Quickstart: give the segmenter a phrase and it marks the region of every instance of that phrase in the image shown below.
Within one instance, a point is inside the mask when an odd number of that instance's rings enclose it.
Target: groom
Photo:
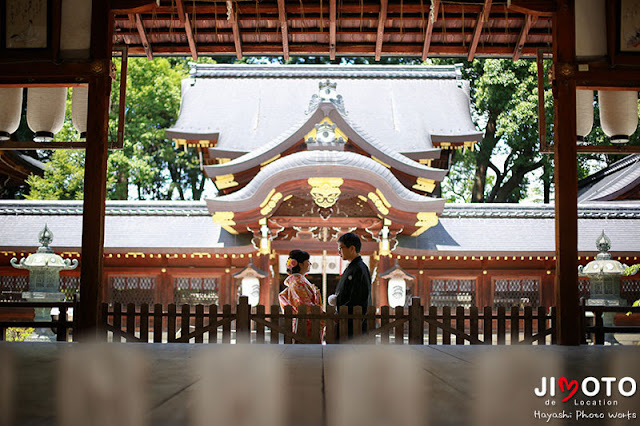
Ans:
[[[357,306],[361,306],[363,315],[371,304],[371,279],[369,269],[360,256],[361,240],[357,234],[351,232],[341,235],[338,241],[338,250],[343,260],[349,261],[349,264],[343,273],[336,288],[335,300],[336,310],[341,306],[347,306],[349,314],[353,313],[353,307]],[[348,336],[350,339],[353,335],[353,320],[348,320]],[[362,323],[362,331],[366,333],[366,322],[363,318]],[[336,337],[339,337],[338,332],[336,328]]]

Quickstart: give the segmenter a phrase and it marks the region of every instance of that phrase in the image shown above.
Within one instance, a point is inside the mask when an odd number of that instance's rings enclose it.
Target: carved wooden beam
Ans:
[[[278,11],[281,28],[282,40],[284,61],[289,61],[289,55],[288,32],[288,28],[286,12],[285,5],[285,0],[278,0]]]
[[[111,11],[116,14],[121,13],[138,13],[149,12],[158,6],[157,5],[156,0],[112,0],[111,5]]]
[[[140,14],[136,14],[135,17],[136,28],[137,28],[141,41],[143,47],[146,55],[149,60],[153,60],[153,55],[152,51],[151,46],[147,37],[144,26],[141,19]]]
[[[478,16],[472,42],[469,48],[468,57],[468,61],[472,61],[475,55],[482,29],[489,16],[492,0],[485,0],[484,5],[482,10]]]
[[[379,16],[378,23],[376,44],[375,51],[375,60],[380,61],[382,48],[384,33],[384,28],[386,20],[387,14],[387,8],[388,4],[387,0],[381,0]]]
[[[176,5],[179,21],[180,19],[181,24],[185,25],[185,14],[186,14],[183,2],[183,0],[176,0]]]
[[[537,17],[532,15],[526,15],[525,22],[520,34],[513,56],[513,60],[516,61],[518,60],[522,52],[522,50],[526,42],[527,37],[528,33],[533,25],[537,19]]]
[[[336,0],[330,0],[330,30],[329,28],[330,36],[330,44],[329,49],[330,55],[330,59],[333,60],[336,58],[336,29],[337,11]]]
[[[242,49],[239,27],[237,17],[238,12],[236,3],[231,1],[227,1],[227,10],[228,20],[232,26],[234,43],[237,59],[241,60],[243,56]]]
[[[431,7],[431,10],[429,16],[423,49],[422,56],[422,61],[426,60],[429,52],[432,35],[433,29],[434,24],[437,19],[439,10],[440,0],[433,0]]]
[[[551,17],[557,10],[557,0],[512,0],[508,10],[536,16],[544,16]]]

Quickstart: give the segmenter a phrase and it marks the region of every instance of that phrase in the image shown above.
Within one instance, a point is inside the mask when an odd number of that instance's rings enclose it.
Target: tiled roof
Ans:
[[[555,250],[555,227],[553,206],[544,205],[494,204],[446,204],[438,224],[416,238],[401,236],[399,249],[418,249],[433,253],[460,253],[553,254]],[[193,202],[171,201],[107,201],[105,244],[106,250],[209,251],[235,246],[250,247],[249,237],[231,235],[213,223],[204,201]],[[53,248],[57,250],[62,248],[79,249],[81,241],[82,214],[82,201],[42,201],[0,200],[0,248],[38,247],[37,236],[46,223],[54,234]],[[640,201],[593,203],[578,206],[579,253],[596,253],[595,242],[602,230],[612,239],[612,252],[640,253]]]
[[[249,152],[275,139],[285,131],[304,121],[311,97],[318,92],[318,84],[328,79],[337,84],[337,93],[343,96],[345,108],[351,120],[376,140],[399,152],[427,151],[433,148],[430,135],[454,136],[467,135],[469,141],[481,139],[483,133],[476,129],[470,114],[469,82],[460,78],[458,67],[404,66],[365,67],[349,66],[280,66],[214,65],[198,66],[190,78],[183,80],[180,114],[173,128],[167,130],[167,136],[174,138],[198,139],[198,135],[219,135],[216,147],[228,151]]]
[[[640,154],[630,155],[615,163],[583,179],[577,184],[580,189],[578,201],[584,203],[613,200],[617,197],[631,191],[635,188],[640,187]]]

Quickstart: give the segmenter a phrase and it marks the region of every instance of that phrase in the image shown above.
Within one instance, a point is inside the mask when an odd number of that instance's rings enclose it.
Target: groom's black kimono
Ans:
[[[349,313],[353,313],[353,307],[358,306],[362,306],[362,312],[366,313],[367,308],[372,304],[371,299],[371,280],[370,273],[368,268],[359,255],[352,260],[345,270],[341,277],[336,289],[336,311],[341,306],[347,306]],[[353,320],[348,320],[348,336],[353,337]],[[366,331],[366,320],[362,320],[362,332]],[[339,337],[338,329],[336,325],[336,336]]]

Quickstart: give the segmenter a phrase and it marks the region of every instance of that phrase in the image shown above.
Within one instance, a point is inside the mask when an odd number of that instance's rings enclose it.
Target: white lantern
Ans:
[[[86,138],[88,109],[88,87],[84,86],[80,86],[72,88],[72,122],[74,127],[80,134],[80,138]]]
[[[85,58],[89,58],[90,52],[92,1],[86,0],[63,0],[61,6],[61,22],[60,45],[60,53],[63,58],[73,58],[78,59]]]
[[[575,28],[576,50],[576,58],[581,59],[596,58],[606,56],[607,52],[606,21],[605,0],[576,0],[575,5]]]
[[[15,132],[18,128],[20,123],[22,103],[22,96],[23,88],[19,87],[17,88],[0,88],[0,140],[9,140],[11,134]]]
[[[241,287],[242,285],[242,296],[247,296],[249,305],[254,306],[258,305],[260,297],[260,281],[258,277],[247,276],[242,279]]]
[[[394,277],[389,280],[388,285],[388,305],[392,308],[399,306],[404,307],[406,302],[406,282],[404,278]]]
[[[620,144],[628,142],[631,134],[635,133],[638,123],[638,93],[634,91],[620,91],[598,90],[598,96],[600,111],[600,117],[602,129],[606,135],[610,137],[612,143]]]
[[[576,90],[576,129],[578,142],[583,142],[585,136],[591,132],[593,125],[594,118],[593,95],[593,90]]]
[[[30,129],[35,132],[34,141],[39,142],[47,142],[52,141],[54,134],[61,130],[64,123],[67,91],[67,87],[34,87],[27,90],[27,123]]]

